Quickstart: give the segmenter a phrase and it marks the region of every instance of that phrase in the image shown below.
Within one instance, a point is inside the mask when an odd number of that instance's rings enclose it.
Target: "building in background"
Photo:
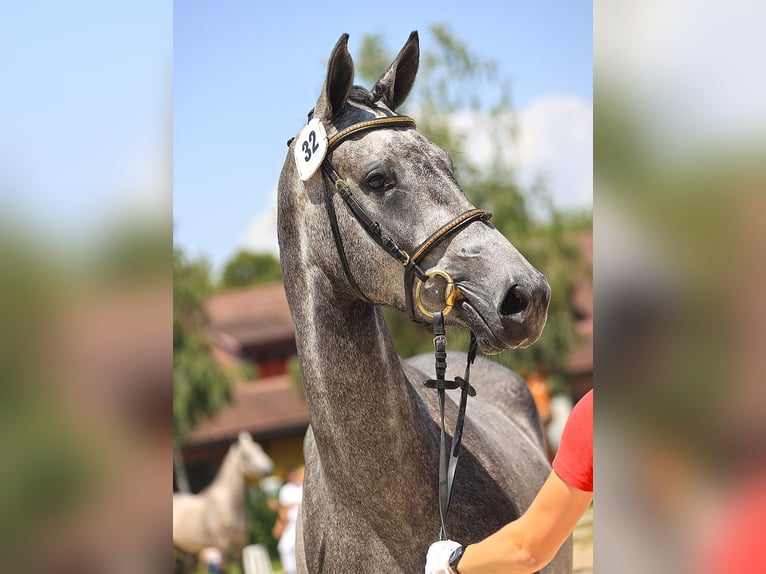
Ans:
[[[214,417],[195,427],[183,452],[192,491],[197,492],[213,480],[230,445],[242,430],[248,431],[274,461],[278,473],[290,465],[303,463],[303,438],[309,422],[307,407],[299,383],[288,374],[289,363],[296,355],[294,328],[282,283],[276,283],[233,290],[217,294],[207,301],[205,308],[210,324],[210,336],[215,358],[230,374],[233,382],[231,403]]]

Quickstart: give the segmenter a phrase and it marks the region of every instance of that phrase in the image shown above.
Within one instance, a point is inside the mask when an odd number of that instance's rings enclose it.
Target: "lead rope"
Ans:
[[[442,311],[433,312],[433,323],[435,358],[435,368],[436,378],[427,380],[423,384],[429,388],[437,389],[439,403],[440,417],[440,450],[438,480],[439,488],[440,540],[447,540],[446,521],[451,501],[455,474],[460,453],[463,429],[468,396],[475,396],[476,390],[469,384],[470,368],[476,357],[477,345],[475,335],[471,331],[471,336],[464,377],[457,377],[453,380],[445,380],[447,361],[446,345],[447,341]],[[445,413],[445,390],[461,388],[461,395],[451,448],[447,449],[446,440]]]

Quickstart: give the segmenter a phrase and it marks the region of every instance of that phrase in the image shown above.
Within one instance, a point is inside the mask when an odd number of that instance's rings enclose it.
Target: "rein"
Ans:
[[[417,247],[412,255],[400,247],[389,234],[385,233],[378,222],[373,219],[355,198],[349,186],[333,167],[329,159],[329,153],[347,138],[364,131],[389,127],[415,128],[415,120],[406,116],[392,116],[377,118],[355,124],[340,131],[327,140],[327,154],[321,164],[322,174],[332,182],[332,188],[340,195],[348,209],[369,236],[390,255],[404,266],[404,284],[408,315],[414,321],[424,323],[416,318],[415,307],[425,316],[433,319],[435,366],[436,378],[424,381],[424,386],[437,390],[440,415],[439,504],[441,528],[440,539],[447,540],[446,520],[451,500],[455,473],[459,457],[468,396],[475,396],[476,390],[469,384],[470,368],[476,358],[477,342],[472,331],[464,376],[449,380],[444,379],[447,367],[446,336],[444,317],[450,313],[460,292],[449,274],[435,267],[424,271],[419,264],[426,255],[447,238],[454,235],[475,221],[488,222],[492,214],[482,209],[472,209],[464,212],[439,228]],[[362,300],[371,302],[361,291],[351,272],[337,221],[337,216],[330,191],[326,186],[325,203],[334,239],[344,272],[353,291]],[[435,276],[446,280],[445,305],[441,310],[429,310],[423,303],[420,295],[422,285]],[[461,388],[461,395],[451,448],[447,447],[445,420],[445,402],[446,390]],[[413,287],[416,277],[418,281],[413,302]]]
[[[445,380],[446,364],[446,338],[443,313],[439,310],[433,314],[434,322],[434,332],[435,364],[436,378],[426,380],[423,384],[429,388],[436,389],[438,394],[440,415],[440,440],[439,483],[440,540],[447,540],[446,519],[451,501],[454,479],[461,448],[462,433],[465,417],[468,396],[475,396],[477,391],[469,384],[470,368],[475,359],[477,350],[477,341],[472,330],[464,377],[457,377],[453,380]],[[446,441],[445,416],[445,390],[461,388],[461,394],[457,417],[451,447],[448,452]]]

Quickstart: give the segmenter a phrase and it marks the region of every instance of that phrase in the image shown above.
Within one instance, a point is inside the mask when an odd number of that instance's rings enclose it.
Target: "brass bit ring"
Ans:
[[[424,272],[427,278],[434,276],[442,277],[446,281],[445,300],[445,306],[441,311],[443,316],[447,316],[450,313],[459,294],[459,291],[450,275],[446,272],[437,268],[432,268]],[[418,280],[415,290],[415,302],[417,307],[426,317],[433,318],[434,312],[426,308],[421,299],[421,289],[424,282]]]

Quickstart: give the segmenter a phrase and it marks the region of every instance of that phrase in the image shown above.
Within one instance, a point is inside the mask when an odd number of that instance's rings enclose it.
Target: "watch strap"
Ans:
[[[458,564],[462,557],[465,550],[466,546],[461,545],[456,548],[452,553],[449,558],[448,565],[453,574],[460,574],[458,570]]]

